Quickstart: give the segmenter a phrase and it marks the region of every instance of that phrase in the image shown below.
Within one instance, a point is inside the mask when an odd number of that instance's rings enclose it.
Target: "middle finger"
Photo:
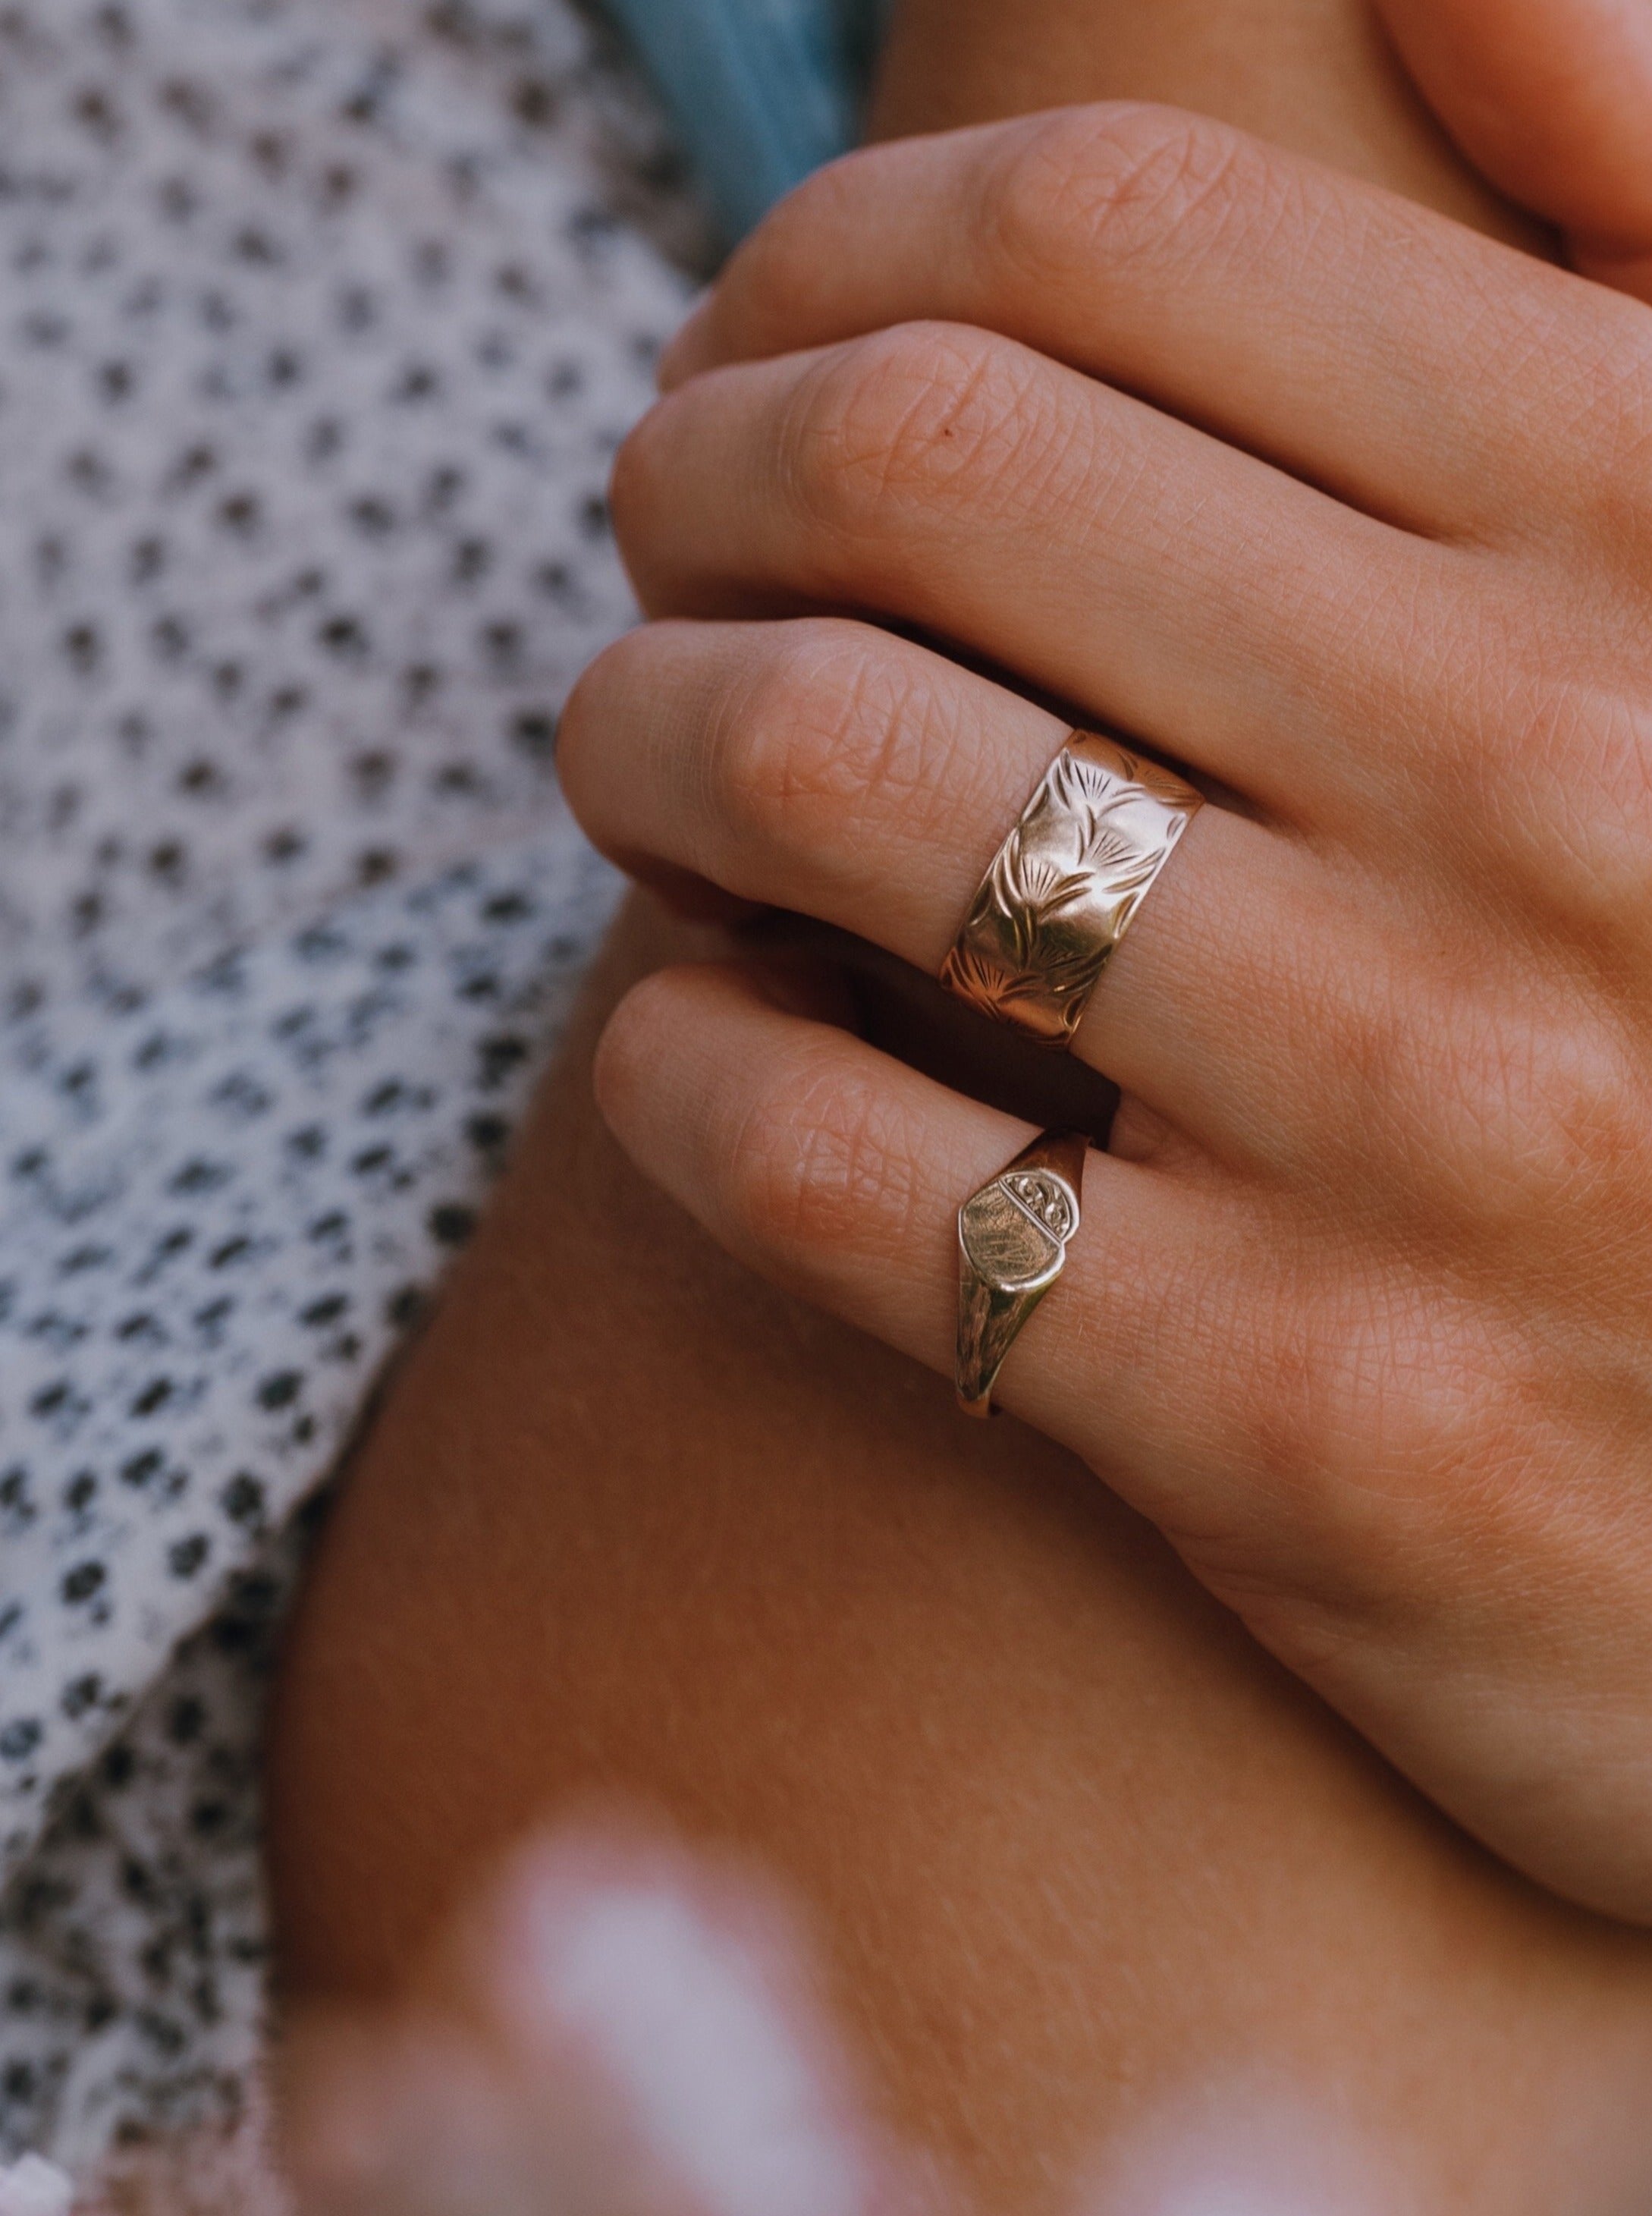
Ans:
[[[795,909],[872,940],[932,976],[937,972],[999,843],[1062,744],[1066,726],[1043,709],[923,648],[865,625],[820,619],[780,624],[658,623],[629,633],[588,669],[563,712],[557,762],[565,792],[587,832],[612,858],[645,877],[690,872],[746,900]],[[1358,891],[1300,840],[1212,806],[1197,815],[1108,966],[1074,1040],[1074,1050],[1218,1160],[1281,1167],[1340,1151],[1358,1101],[1338,1101],[1328,1037],[1350,1027],[1354,1011],[1332,1012],[1339,979],[1371,971],[1345,959]]]
[[[1397,754],[1428,717],[1418,699],[1417,610],[1459,590],[1475,557],[1420,540],[1354,511],[1249,455],[1007,340],[961,327],[915,324],[814,354],[724,368],[692,379],[654,409],[623,449],[613,484],[616,529],[650,612],[727,617],[809,605],[844,606],[925,625],[1246,793],[1280,818],[1329,828],[1383,815]]]

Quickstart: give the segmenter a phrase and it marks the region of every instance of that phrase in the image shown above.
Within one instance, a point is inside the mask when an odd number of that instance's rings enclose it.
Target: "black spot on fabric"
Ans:
[[[31,1495],[28,1472],[21,1465],[13,1464],[0,1473],[0,1513],[15,1530],[32,1521],[38,1511]]]
[[[213,1191],[229,1181],[234,1175],[233,1166],[226,1162],[196,1158],[181,1166],[170,1181],[169,1191],[178,1195],[201,1195]]]
[[[485,1155],[496,1154],[507,1143],[510,1127],[503,1118],[492,1115],[476,1115],[468,1119],[465,1127],[466,1138],[477,1152]]]
[[[416,404],[429,400],[441,390],[442,379],[439,372],[427,362],[406,365],[395,381],[390,396],[393,403],[403,406]]]
[[[167,1719],[167,1734],[175,1745],[186,1745],[197,1741],[200,1737],[207,1720],[205,1704],[196,1696],[183,1696],[171,1702]]]
[[[351,502],[348,512],[352,522],[357,530],[370,538],[382,538],[393,532],[396,526],[395,509],[388,501],[377,495],[363,495]]]
[[[519,711],[511,720],[510,735],[513,743],[537,761],[548,761],[554,757],[557,726],[556,716],[544,710]]]
[[[358,616],[342,613],[329,619],[320,626],[318,636],[320,642],[329,653],[342,659],[354,659],[366,655],[369,644],[366,628]]]
[[[255,1394],[259,1406],[267,1410],[274,1411],[290,1406],[298,1397],[303,1387],[302,1374],[294,1370],[285,1370],[270,1375],[260,1383]]]
[[[12,1720],[0,1728],[0,1758],[14,1763],[26,1759],[39,1745],[41,1737],[41,1724],[34,1717]]]
[[[363,799],[370,802],[378,799],[385,792],[394,779],[396,765],[395,756],[385,751],[374,749],[354,756],[349,766],[352,777]]]
[[[479,1043],[477,1082],[484,1089],[494,1089],[527,1059],[529,1050],[526,1040],[514,1034],[499,1034],[483,1038]]]
[[[477,538],[468,538],[458,542],[454,550],[451,569],[453,582],[460,587],[475,586],[485,577],[493,565],[493,550],[487,540]]]
[[[256,532],[263,518],[262,502],[255,493],[247,490],[239,490],[221,502],[217,511],[217,520],[222,527],[243,537]]]
[[[98,628],[90,621],[83,621],[70,627],[64,634],[64,652],[71,668],[80,675],[89,676],[96,671],[102,658],[102,642]]]
[[[104,1585],[107,1573],[101,1561],[89,1560],[77,1565],[66,1573],[62,1581],[61,1590],[64,1601],[72,1604],[83,1602],[95,1595]]]
[[[386,1320],[396,1330],[406,1330],[421,1321],[427,1311],[428,1296],[424,1287],[414,1284],[402,1287],[393,1294],[386,1303]]]
[[[451,1246],[463,1246],[475,1229],[476,1214],[472,1209],[456,1203],[442,1203],[433,1209],[427,1220],[432,1236],[440,1244]]]
[[[102,1691],[102,1680],[97,1673],[89,1673],[72,1679],[64,1688],[62,1702],[64,1714],[74,1720],[97,1707]]]
[[[234,1476],[224,1487],[221,1497],[225,1513],[236,1524],[246,1526],[258,1524],[263,1517],[266,1501],[266,1488],[257,1478],[243,1472]]]
[[[175,1542],[168,1552],[169,1567],[173,1576],[181,1579],[187,1579],[194,1576],[206,1560],[211,1543],[204,1534],[194,1534]]]
[[[531,129],[546,129],[555,121],[560,101],[555,86],[542,78],[525,78],[517,84],[513,99],[513,105],[519,120]]]

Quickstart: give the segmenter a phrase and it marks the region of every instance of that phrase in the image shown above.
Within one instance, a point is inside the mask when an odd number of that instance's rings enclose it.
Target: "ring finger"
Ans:
[[[874,941],[928,974],[936,974],[997,848],[1063,742],[1065,725],[1041,708],[921,647],[849,620],[810,619],[773,624],[660,623],[628,635],[594,663],[568,704],[558,763],[570,801],[595,843],[640,875],[692,872],[744,898],[805,912]],[[1326,1064],[1327,1010],[1354,887],[1301,840],[1219,808],[1198,815],[1113,958],[1078,1033],[1074,1050],[1217,1157],[1275,1163],[1324,1154],[1340,1123]]]

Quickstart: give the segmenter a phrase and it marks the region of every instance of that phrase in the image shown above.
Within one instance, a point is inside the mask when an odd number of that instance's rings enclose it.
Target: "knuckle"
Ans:
[[[1276,190],[1285,166],[1244,137],[1208,119],[1171,109],[1132,104],[1062,111],[1010,132],[985,169],[981,231],[1013,264],[1042,274],[1070,267],[1076,249],[1114,261],[1186,248],[1191,233],[1219,227],[1227,211],[1241,206],[1252,215]]]
[[[766,352],[794,331],[818,321],[821,261],[845,250],[845,229],[860,201],[859,176],[880,157],[876,148],[856,150],[823,165],[790,189],[736,249],[720,282],[737,297],[742,332],[751,352]]]
[[[556,772],[558,782],[574,813],[584,824],[598,801],[597,773],[602,754],[602,733],[612,724],[617,703],[632,691],[642,676],[650,649],[647,628],[638,628],[608,643],[583,669],[568,696],[556,722]]]
[[[670,440],[669,425],[677,410],[670,395],[650,407],[618,445],[611,471],[608,491],[609,520],[617,544],[628,563],[635,563],[646,544],[652,519],[658,511]]]
[[[783,1068],[771,1074],[743,1123],[730,1153],[728,1201],[747,1239],[759,1253],[783,1266],[789,1259],[862,1260],[897,1253],[913,1216],[919,1188],[919,1149],[898,1100],[869,1074],[844,1068],[840,1042],[800,1044]]]
[[[603,1116],[622,1132],[629,1126],[635,1110],[645,1105],[658,1091],[660,1044],[673,1015],[681,980],[679,975],[668,970],[654,973],[631,986],[610,1014],[598,1043],[591,1073],[593,1093]]]
[[[722,814],[734,830],[784,854],[807,853],[817,862],[858,847],[869,834],[886,846],[892,834],[924,840],[950,791],[939,770],[945,737],[931,698],[904,655],[869,627],[838,619],[806,619],[778,627],[771,650],[728,711],[727,735],[715,749]]]
[[[1517,1031],[1492,1077],[1508,1179],[1522,1203],[1514,1227],[1521,1234],[1534,1215],[1545,1225],[1559,1216],[1575,1228],[1574,1253],[1589,1246],[1588,1227],[1598,1220],[1613,1245],[1634,1215],[1618,1215],[1619,1202],[1632,1210],[1652,1168],[1652,1107],[1643,1058],[1631,1041],[1571,1006]]]
[[[853,342],[820,365],[801,389],[789,440],[794,491],[809,522],[855,545],[881,538],[917,509],[975,502],[1035,459],[1039,416],[1036,358],[1001,338],[980,330],[942,323],[912,323]]]
[[[835,619],[802,619],[776,627],[765,654],[727,705],[713,754],[719,786],[716,803],[737,838],[746,834],[783,851],[811,842],[822,810],[835,810],[850,798],[853,773],[855,666],[862,658],[854,625]]]

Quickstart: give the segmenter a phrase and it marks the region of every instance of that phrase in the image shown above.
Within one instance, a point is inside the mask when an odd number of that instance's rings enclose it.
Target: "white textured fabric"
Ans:
[[[326,1473],[387,1355],[465,1230],[610,903],[612,887],[555,799],[549,762],[556,713],[573,674],[630,614],[602,502],[611,452],[648,396],[652,355],[680,310],[684,280],[612,211],[660,153],[563,0],[27,0],[0,9],[0,2144],[88,2165],[121,2133],[236,2110],[258,2027],[260,1943],[252,1757],[262,1646],[279,1602],[292,1514]]]

